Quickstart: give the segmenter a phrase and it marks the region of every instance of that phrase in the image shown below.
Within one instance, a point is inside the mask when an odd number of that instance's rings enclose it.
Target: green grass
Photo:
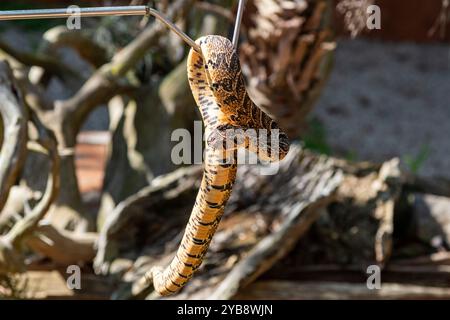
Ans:
[[[324,127],[319,120],[314,118],[310,120],[308,124],[308,128],[307,132],[303,135],[302,139],[304,143],[304,148],[317,152],[321,154],[330,155],[331,153],[331,148],[327,141],[326,135],[326,131]]]
[[[346,153],[345,158],[346,160],[352,162],[356,162],[358,159],[357,152],[355,150],[351,150]]]
[[[423,144],[425,145],[422,145],[419,151],[416,155],[407,155],[403,156],[403,160],[404,162],[412,173],[415,174],[419,173],[424,164],[429,157],[430,152],[430,148],[428,144]]]
[[[304,148],[318,153],[330,156],[332,155],[332,149],[327,140],[327,134],[326,129],[320,121],[316,118],[312,118],[312,119],[308,121],[308,128],[306,132],[302,137]],[[358,153],[354,150],[350,150],[340,156],[344,157],[346,160],[354,162],[358,160]]]

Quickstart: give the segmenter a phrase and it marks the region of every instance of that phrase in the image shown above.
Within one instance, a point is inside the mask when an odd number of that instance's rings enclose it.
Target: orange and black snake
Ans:
[[[280,130],[275,122],[252,102],[246,91],[238,56],[229,40],[220,36],[211,35],[199,38],[196,42],[201,49],[201,54],[191,49],[188,58],[188,76],[190,87],[201,114],[205,127],[206,146],[204,171],[200,189],[182,240],[175,257],[167,268],[154,267],[150,272],[155,290],[162,295],[168,295],[178,292],[189,280],[201,264],[224,212],[225,205],[230,197],[237,170],[236,149],[242,146],[258,154],[259,158],[271,162],[283,159],[290,149],[287,135]],[[240,134],[250,129],[267,134],[265,140],[258,134],[256,139]],[[234,135],[230,145],[228,132],[241,132]],[[278,139],[272,140],[276,133]]]

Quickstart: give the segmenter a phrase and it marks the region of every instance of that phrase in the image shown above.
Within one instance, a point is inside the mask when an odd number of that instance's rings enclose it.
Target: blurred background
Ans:
[[[248,91],[254,101],[278,121],[294,143],[290,158],[282,164],[282,173],[276,178],[254,178],[254,168],[243,168],[225,217],[201,271],[177,298],[269,298],[292,299],[326,298],[450,299],[450,132],[450,6],[448,0],[334,0],[249,0],[245,11],[239,53]],[[133,17],[83,18],[81,30],[68,30],[62,19],[0,22],[0,58],[9,62],[13,81],[23,95],[24,117],[29,139],[43,142],[58,161],[32,151],[17,153],[17,168],[1,191],[6,197],[0,207],[0,234],[14,249],[0,249],[0,296],[16,298],[151,298],[152,285],[139,286],[139,278],[154,264],[172,257],[191,209],[201,174],[198,167],[179,168],[171,162],[171,132],[179,127],[193,131],[193,121],[200,119],[188,86],[186,72],[187,46],[151,18]],[[193,38],[208,34],[231,35],[237,1],[172,1],[30,1],[0,2],[0,10],[65,7],[72,4],[81,6],[134,5],[147,4],[165,13]],[[27,217],[26,202],[35,210],[45,199],[47,178],[57,164],[61,184],[48,207],[33,221],[34,229],[21,233],[18,225]],[[68,290],[66,267],[73,264],[82,266],[82,290]],[[370,264],[382,268],[382,293],[367,289],[366,282]],[[374,4],[381,8],[381,30],[367,30],[367,7]],[[262,260],[257,260],[258,244],[264,239],[271,244]],[[9,137],[0,129],[3,154]],[[277,234],[288,243],[282,250],[274,238]],[[239,273],[246,264],[252,266],[250,274]]]

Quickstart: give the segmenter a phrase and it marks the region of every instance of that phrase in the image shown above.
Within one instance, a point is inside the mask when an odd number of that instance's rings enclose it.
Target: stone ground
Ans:
[[[444,176],[450,179],[450,45],[436,44],[389,43],[363,40],[341,40],[338,45],[334,69],[323,93],[317,104],[312,116],[319,120],[323,129],[326,142],[334,153],[360,160],[382,161],[394,157],[399,157],[408,163],[415,162],[415,167],[420,174],[428,176]]]

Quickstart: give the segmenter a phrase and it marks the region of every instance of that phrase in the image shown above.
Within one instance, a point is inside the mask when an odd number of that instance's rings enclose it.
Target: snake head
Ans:
[[[202,51],[204,68],[208,85],[214,96],[217,103],[223,112],[230,116],[234,114],[242,108],[237,108],[238,104],[242,104],[244,97],[246,93],[244,79],[242,74],[238,56],[235,51],[231,42],[226,38],[219,36],[213,36],[200,37],[197,41]]]
[[[234,150],[240,147],[244,147],[258,154],[261,160],[273,162],[283,159],[289,151],[289,140],[286,134],[278,126],[275,121],[258,107],[250,98],[246,90],[245,83],[238,56],[231,42],[226,38],[214,35],[199,38],[196,42],[201,47],[202,57],[191,50],[189,61],[195,67],[196,71],[191,71],[190,83],[193,92],[198,92],[202,90],[202,101],[199,94],[193,93],[201,110],[208,134],[207,143],[215,148],[223,148],[227,150]],[[213,102],[204,100],[205,96],[210,96]],[[203,86],[204,81],[207,91]],[[215,121],[211,122],[212,117]]]

